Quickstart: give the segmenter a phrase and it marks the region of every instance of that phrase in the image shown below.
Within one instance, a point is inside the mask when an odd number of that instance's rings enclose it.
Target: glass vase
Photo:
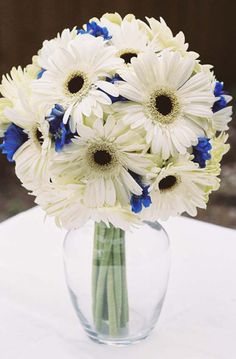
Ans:
[[[88,222],[84,227],[67,233],[64,243],[64,257],[66,281],[73,305],[82,325],[90,338],[99,343],[114,345],[126,345],[140,341],[147,337],[154,327],[159,317],[163,303],[167,287],[170,262],[170,253],[168,236],[160,224],[145,222],[143,226],[130,232],[126,232],[111,225],[108,227],[103,223]]]

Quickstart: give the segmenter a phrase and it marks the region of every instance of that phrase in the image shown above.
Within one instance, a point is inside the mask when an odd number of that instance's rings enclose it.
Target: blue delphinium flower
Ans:
[[[38,73],[37,75],[37,79],[40,79],[45,71],[46,71],[43,67]]]
[[[109,34],[108,30],[106,27],[102,27],[98,25],[95,21],[91,21],[86,24],[86,30],[77,28],[77,33],[80,34],[90,34],[95,37],[100,37],[101,35],[104,39],[105,40],[109,40],[113,37],[110,35]]]
[[[131,171],[130,173],[135,180],[140,186],[142,189],[143,190],[141,195],[137,195],[133,194],[132,193],[130,201],[131,207],[132,212],[136,213],[140,213],[141,212],[143,207],[145,207],[146,208],[150,206],[152,202],[149,193],[149,187],[151,186],[145,186],[142,184],[140,176],[139,176]]]
[[[226,107],[227,106],[227,102],[225,98],[226,93],[223,89],[223,83],[218,81],[217,81],[215,85],[214,93],[215,97],[220,98],[214,103],[213,107],[213,111],[214,113]]]
[[[68,123],[66,124],[63,123],[64,110],[62,106],[58,104],[56,104],[52,110],[50,116],[46,117],[49,122],[49,131],[51,134],[55,142],[55,148],[56,152],[60,152],[63,149],[64,145],[71,143],[71,140],[74,136],[69,127]]]
[[[143,190],[142,195],[139,196],[134,194],[131,195],[131,199],[130,201],[132,212],[136,213],[140,213],[141,212],[143,207],[145,207],[146,208],[150,206],[152,202],[148,191],[149,187],[150,186],[146,186],[142,187]]]
[[[210,139],[201,137],[201,138],[197,139],[199,140],[197,145],[195,146],[193,146],[193,153],[194,157],[193,161],[199,164],[200,168],[205,168],[206,166],[206,160],[210,160],[211,159],[211,155],[209,152],[212,148],[210,141]]]
[[[23,143],[24,143],[28,140],[28,136],[21,127],[18,127],[18,126],[14,124],[10,124],[6,131],[5,131],[3,139],[3,143],[0,145],[0,149],[4,155],[5,153],[9,162],[14,162],[13,157],[15,153]]]

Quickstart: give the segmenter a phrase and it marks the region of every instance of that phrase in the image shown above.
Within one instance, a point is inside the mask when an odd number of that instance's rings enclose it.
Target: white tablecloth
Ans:
[[[35,208],[0,224],[0,359],[7,359],[145,359],[236,359],[236,231],[185,218],[175,218],[164,224],[170,236],[172,251],[172,264],[169,287],[161,316],[155,330],[149,339],[133,346],[122,348],[114,348],[96,344],[90,341],[84,333],[73,310],[64,280],[62,257],[62,243],[65,232],[58,230],[51,219],[43,223],[44,215],[40,208]]]

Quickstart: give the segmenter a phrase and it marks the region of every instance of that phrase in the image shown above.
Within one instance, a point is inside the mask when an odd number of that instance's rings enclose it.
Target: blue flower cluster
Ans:
[[[63,117],[65,112],[62,106],[58,104],[56,104],[52,110],[50,116],[46,117],[49,122],[49,131],[53,138],[55,142],[55,149],[58,153],[59,152],[63,149],[64,145],[71,143],[71,140],[74,136],[69,127],[68,123],[66,124],[63,123]]]
[[[143,186],[143,191],[142,195],[139,196],[132,194],[130,202],[131,206],[132,212],[136,213],[140,213],[142,210],[143,206],[146,208],[150,206],[152,202],[148,191],[149,187],[150,186],[145,186],[144,188]]]
[[[14,124],[10,124],[5,133],[4,132],[3,143],[0,145],[0,149],[4,155],[5,153],[9,162],[14,162],[13,157],[15,153],[23,143],[24,143],[28,140],[28,136],[21,127],[18,127],[18,126]]]
[[[102,27],[98,25],[95,21],[91,21],[86,24],[86,30],[77,28],[77,33],[80,34],[89,34],[95,37],[100,37],[101,35],[104,39],[105,40],[109,40],[113,37],[111,36],[110,36],[107,28],[106,27]]]
[[[198,139],[198,144],[195,146],[193,146],[193,152],[194,158],[193,160],[194,162],[199,164],[200,168],[205,168],[206,166],[206,160],[207,160],[211,159],[211,155],[209,152],[212,148],[210,141],[210,139],[202,137]]]
[[[215,85],[214,93],[215,97],[220,98],[214,103],[213,107],[213,111],[214,113],[226,107],[227,106],[227,102],[225,98],[226,93],[223,89],[223,83],[217,81]]]
[[[136,174],[132,172],[130,172],[130,173],[137,183],[139,184],[143,191],[142,190],[142,195],[138,195],[132,194],[131,196],[130,203],[132,212],[136,213],[140,213],[141,212],[143,207],[147,208],[148,207],[150,206],[152,202],[149,193],[149,187],[151,186],[144,186],[141,182],[141,177]]]

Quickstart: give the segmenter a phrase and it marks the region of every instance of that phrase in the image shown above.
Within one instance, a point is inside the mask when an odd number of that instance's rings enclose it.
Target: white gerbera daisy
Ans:
[[[10,107],[12,106],[11,101],[5,98],[0,98],[0,137],[3,137],[6,130],[10,123],[8,118],[5,116],[4,111],[6,107]]]
[[[228,106],[228,105],[232,100],[232,96],[228,95],[227,92],[225,92],[223,88],[225,83],[217,81],[215,77],[212,80],[212,85],[215,97],[215,102],[213,106],[212,128],[211,129],[214,136],[217,130],[218,132],[225,131],[229,129],[228,124],[232,119],[232,106]]]
[[[232,97],[229,95],[224,94],[223,99],[224,97],[225,105],[226,107],[225,107],[214,112],[214,108],[213,106],[213,110],[214,114],[213,113],[212,124],[214,130],[219,131],[225,131],[229,129],[228,124],[232,119],[232,112],[233,114],[232,106],[227,106],[230,101],[231,103]]]
[[[122,25],[121,24],[123,20],[120,14],[116,12],[114,13],[106,13],[103,15],[102,16],[100,20],[95,17],[90,20],[90,21],[94,21],[98,22],[100,21],[105,23],[105,21],[108,21],[113,24],[120,25]],[[135,15],[133,14],[127,14],[126,16],[125,14],[124,20],[133,21],[131,20],[135,19]]]
[[[80,137],[72,140],[73,144],[67,146],[66,150],[55,156],[55,160],[51,167],[52,177],[52,181],[58,183],[83,183],[85,187],[83,199],[83,204],[88,207],[95,207],[123,205],[128,206],[130,202],[131,194],[142,195],[142,189],[133,177],[130,172],[137,174],[135,175],[145,176],[153,164],[149,158],[150,155],[142,153],[146,146],[141,132],[128,129],[121,121],[117,123],[110,115],[104,125],[100,118],[95,122],[92,128],[82,125],[78,125],[78,132]]]
[[[30,84],[32,80],[32,78],[26,69],[23,69],[19,66],[18,68],[13,67],[10,72],[10,74],[3,75],[2,80],[2,82],[0,86],[0,92],[3,97],[9,101],[13,105],[18,105],[20,93],[25,92],[26,96],[30,95],[31,90],[30,89]]]
[[[22,143],[14,154],[13,159],[15,161],[16,169],[16,174],[26,188],[32,190],[40,185],[44,182],[49,180],[49,175],[48,168],[51,146],[51,140],[49,132],[49,123],[45,119],[45,114],[34,106],[30,99],[22,94],[19,100],[18,106],[5,108],[4,114],[8,120],[22,130],[21,137],[24,132],[24,137]]]
[[[172,216],[180,215],[185,212],[194,217],[197,213],[197,207],[206,209],[207,195],[215,186],[218,181],[216,177],[199,168],[197,164],[191,161],[192,157],[188,155],[182,155],[172,158],[162,167],[158,169],[157,174],[153,177],[153,182],[150,188],[150,194],[152,201],[152,206],[143,210],[143,217],[154,220],[165,220]]]
[[[214,129],[217,131],[224,131],[229,129],[228,124],[232,119],[232,106],[228,106],[214,113],[212,120],[212,124]]]
[[[105,16],[100,19],[100,24],[108,29],[109,33],[111,37],[110,43],[116,47],[117,51],[117,56],[121,57],[125,62],[127,64],[129,64],[132,58],[137,56],[139,54],[151,49],[154,51],[158,50],[154,43],[149,39],[149,34],[148,30],[151,31],[146,24],[137,19],[133,16],[127,16],[119,23],[115,23]]]
[[[113,46],[107,47],[102,38],[96,38],[90,35],[78,35],[75,39],[70,42],[68,46],[59,48],[49,57],[47,70],[40,79],[35,81],[33,85],[34,92],[39,103],[43,104],[47,103],[50,109],[56,104],[60,105],[66,110],[63,120],[66,124],[70,116],[70,125],[72,132],[76,132],[76,125],[82,122],[83,116],[89,116],[93,113],[99,117],[103,116],[103,105],[111,105],[111,100],[108,94],[117,97],[119,93],[116,87],[104,79],[112,76],[116,71],[122,61],[114,55],[116,50]]]
[[[77,33],[76,28],[71,29],[73,30],[68,29],[64,29],[61,34],[59,32],[56,37],[50,40],[45,40],[42,47],[38,52],[38,56],[34,57],[34,62],[38,64],[42,69],[46,70],[51,67],[50,66],[50,58],[58,49],[59,48],[67,48],[67,47],[71,41],[72,40],[77,37]]]
[[[170,49],[174,51],[178,51],[180,52],[182,56],[189,56],[193,58],[194,59],[196,59],[200,56],[196,52],[188,51],[189,44],[185,42],[185,37],[183,32],[181,31],[175,36],[173,36],[173,34],[171,30],[167,25],[163,18],[160,18],[160,22],[154,18],[146,18],[151,28],[152,37],[153,37],[157,47],[158,51],[169,48]]]
[[[151,152],[158,153],[165,159],[178,153],[182,154],[186,153],[187,148],[198,143],[198,137],[203,137],[209,125],[209,120],[212,116],[212,107],[214,100],[211,82],[206,74],[202,72],[193,75],[193,71],[195,63],[193,59],[189,58],[183,58],[178,52],[164,51],[159,55],[151,53],[142,54],[132,60],[132,66],[128,69],[120,70],[119,75],[126,81],[120,81],[119,86],[120,94],[132,102],[122,103],[116,104],[121,112],[122,108],[125,113],[124,121],[133,128],[142,127],[146,130],[146,139],[147,143],[151,144]]]
[[[111,224],[116,227],[127,231],[131,226],[140,224],[140,218],[130,211],[129,207],[111,206],[106,206],[98,208],[90,207],[83,205],[82,201],[84,190],[84,184],[54,184],[50,183],[42,187],[33,193],[36,197],[35,202],[43,208],[49,216],[55,217],[56,224],[69,230],[81,227],[89,220],[92,220],[98,222],[102,221],[108,225]]]
[[[194,73],[197,73],[202,72],[206,74],[209,78],[209,79],[212,83],[212,90],[214,93],[214,84],[216,80],[215,75],[213,69],[213,65],[207,64],[202,64],[201,65],[200,60],[196,60],[195,63]]]
[[[3,138],[3,142],[1,146],[3,153],[7,155],[8,161],[16,161],[16,174],[23,183],[26,188],[32,189],[38,185],[47,174],[46,168],[48,161],[48,153],[51,143],[48,129],[49,125],[45,119],[43,113],[38,111],[32,102],[31,93],[31,88],[32,78],[27,69],[23,69],[19,67],[11,70],[10,75],[3,76],[1,87],[1,93],[5,97],[1,99],[1,110],[0,131]]]
[[[227,142],[228,138],[228,134],[224,133],[226,132],[221,132],[218,136],[214,136],[210,141],[212,147],[211,154],[211,158],[207,161],[206,162],[206,171],[211,174],[213,174],[217,176],[219,176],[221,172],[221,162],[224,155],[229,151],[230,147],[230,146]]]

